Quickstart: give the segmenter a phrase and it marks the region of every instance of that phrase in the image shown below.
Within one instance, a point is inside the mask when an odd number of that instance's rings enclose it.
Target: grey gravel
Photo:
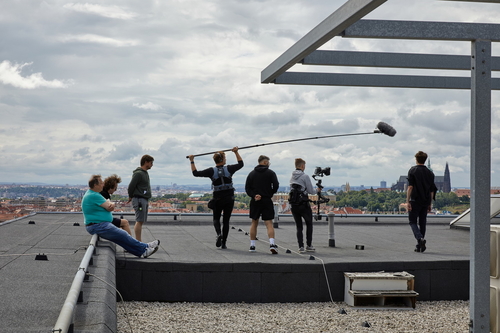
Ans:
[[[319,332],[404,333],[417,332],[440,333],[468,332],[469,312],[469,301],[434,301],[432,302],[417,302],[416,308],[391,310],[353,308],[343,302],[327,303],[163,303],[155,302],[118,302],[118,332],[126,333],[151,332],[264,332],[268,333],[289,332]],[[343,308],[347,314],[338,313]]]

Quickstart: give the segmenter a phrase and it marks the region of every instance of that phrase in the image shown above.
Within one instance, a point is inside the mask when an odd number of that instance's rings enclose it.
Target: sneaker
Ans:
[[[306,251],[309,252],[315,252],[315,248],[311,245],[312,246],[306,246]]]
[[[216,245],[217,249],[219,247],[221,247],[222,241],[222,235],[218,235],[216,241]]]
[[[254,246],[250,246],[249,252],[256,252],[256,247]]]
[[[300,253],[304,253],[305,251],[304,247],[300,247],[298,251]]]
[[[221,246],[222,249],[227,249],[226,242],[224,241],[222,241]]]
[[[154,241],[147,243],[148,247],[154,248],[159,246],[160,244],[160,240],[154,240]]]
[[[421,252],[420,248],[417,246],[416,246],[414,250],[416,252]]]
[[[270,247],[270,252],[273,254],[278,254],[278,246],[275,244],[271,244]]]
[[[423,253],[426,249],[426,240],[423,238],[419,240],[420,249],[420,253],[421,252]]]
[[[160,242],[159,240],[155,240],[155,241],[148,243],[148,245],[145,251],[142,256],[143,258],[147,258],[153,254],[158,250],[158,246],[159,246]]]

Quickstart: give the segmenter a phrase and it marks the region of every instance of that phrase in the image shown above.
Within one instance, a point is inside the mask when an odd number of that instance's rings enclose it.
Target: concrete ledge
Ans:
[[[159,263],[142,260],[126,260],[117,259],[116,276],[118,289],[126,300],[176,302],[304,302],[325,302],[330,301],[323,265],[319,262],[303,264],[235,263]],[[415,289],[420,295],[417,299],[422,301],[445,300],[469,300],[469,260],[445,262],[379,262],[357,263],[331,263],[325,264],[333,301],[344,301],[344,272],[406,271],[415,276]]]
[[[96,249],[97,254],[93,256],[93,265],[89,266],[89,273],[97,276],[90,276],[88,281],[84,281],[82,286],[83,296],[83,302],[76,305],[74,317],[74,330],[78,332],[87,333],[113,333],[117,331],[117,311],[116,302],[118,297],[115,289],[116,285],[115,266],[115,257],[116,249],[113,243],[100,240]]]

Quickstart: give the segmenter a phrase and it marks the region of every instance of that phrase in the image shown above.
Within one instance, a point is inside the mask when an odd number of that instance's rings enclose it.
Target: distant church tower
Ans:
[[[448,164],[447,162],[446,165],[444,175],[443,192],[446,193],[450,193],[451,191],[451,182],[449,169]]]

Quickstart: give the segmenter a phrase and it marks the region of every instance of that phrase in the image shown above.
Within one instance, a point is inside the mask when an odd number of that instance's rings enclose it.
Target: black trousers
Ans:
[[[426,224],[428,209],[428,205],[422,205],[414,201],[411,201],[411,205],[412,209],[408,214],[409,220],[410,225],[415,238],[417,241],[422,238],[425,238],[426,230]]]
[[[222,234],[222,240],[225,242],[227,239],[229,231],[229,223],[232,212],[234,205],[234,196],[225,196],[227,197],[222,197],[217,200],[215,208],[213,211],[213,223],[215,230],[218,235]],[[222,231],[221,228],[221,214],[222,216]]]
[[[306,236],[307,246],[312,246],[313,225],[312,221],[313,219],[312,210],[309,203],[304,204],[295,206],[294,204],[291,209],[294,220],[296,224],[297,234],[297,239],[299,247],[304,247],[303,234],[303,219],[306,225]]]

